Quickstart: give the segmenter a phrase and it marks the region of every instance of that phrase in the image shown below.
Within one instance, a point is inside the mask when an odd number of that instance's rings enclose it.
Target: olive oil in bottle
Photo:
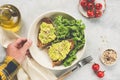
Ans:
[[[1,27],[6,30],[13,31],[11,32],[15,32],[19,31],[21,26],[20,27],[21,16],[19,10],[14,6],[10,4],[6,4],[0,7],[0,27]]]

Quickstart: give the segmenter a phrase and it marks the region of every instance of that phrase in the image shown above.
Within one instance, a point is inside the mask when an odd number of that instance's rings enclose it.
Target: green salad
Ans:
[[[53,21],[53,23],[55,26],[56,34],[55,32],[56,36],[56,39],[51,43],[53,44],[59,42],[63,40],[72,39],[74,42],[74,47],[69,53],[65,59],[64,58],[63,64],[65,67],[68,66],[70,66],[72,63],[76,58],[76,54],[78,51],[79,49],[80,51],[81,47],[82,49],[85,43],[85,37],[84,33],[85,25],[82,21],[83,20],[77,20],[71,19],[73,20],[68,19],[63,16],[59,15],[60,16],[56,16]]]

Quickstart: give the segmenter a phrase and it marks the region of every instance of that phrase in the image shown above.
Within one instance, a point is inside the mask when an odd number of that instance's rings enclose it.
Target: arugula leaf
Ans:
[[[65,18],[62,16],[56,16],[53,23],[54,23],[56,30],[56,36],[57,36],[56,40],[52,43],[67,39],[73,39],[74,42],[74,44],[75,42],[74,47],[70,52],[67,57],[63,62],[63,65],[66,66],[70,66],[72,63],[76,58],[76,54],[78,51],[79,49],[80,51],[81,47],[82,49],[85,43],[85,37],[84,33],[85,25],[82,21],[83,20],[70,20],[66,18]]]

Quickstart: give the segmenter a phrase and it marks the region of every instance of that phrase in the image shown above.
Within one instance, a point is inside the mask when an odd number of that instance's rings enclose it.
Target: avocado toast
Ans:
[[[41,21],[39,28],[38,38],[36,39],[38,39],[37,46],[40,48],[42,48],[46,46],[51,42],[54,40],[55,40],[56,36],[55,33],[55,29],[53,25],[51,20],[49,19],[51,18],[43,18]]]
[[[52,61],[53,68],[54,66],[58,66],[61,65],[63,61],[67,56],[72,49],[73,49],[74,45],[74,44],[73,40],[62,40],[62,41],[51,45],[49,49],[48,50],[48,54],[50,58]]]

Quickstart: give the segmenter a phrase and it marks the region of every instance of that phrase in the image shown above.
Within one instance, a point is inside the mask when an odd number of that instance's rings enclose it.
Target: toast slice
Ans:
[[[69,53],[74,47],[74,41],[71,39],[67,40],[64,40],[58,43],[52,44],[49,49],[48,52],[49,56],[52,61],[52,66],[55,67],[53,66],[58,66],[62,64],[63,60],[66,58]]]
[[[55,29],[52,23],[52,20],[51,19],[46,17],[47,18],[43,18],[40,23],[40,26],[37,39],[37,45],[39,48],[43,48],[48,45],[51,43],[49,42],[52,42],[56,37],[57,36],[53,33],[55,33]],[[44,26],[46,27],[43,27]],[[54,32],[51,32],[52,31]]]

